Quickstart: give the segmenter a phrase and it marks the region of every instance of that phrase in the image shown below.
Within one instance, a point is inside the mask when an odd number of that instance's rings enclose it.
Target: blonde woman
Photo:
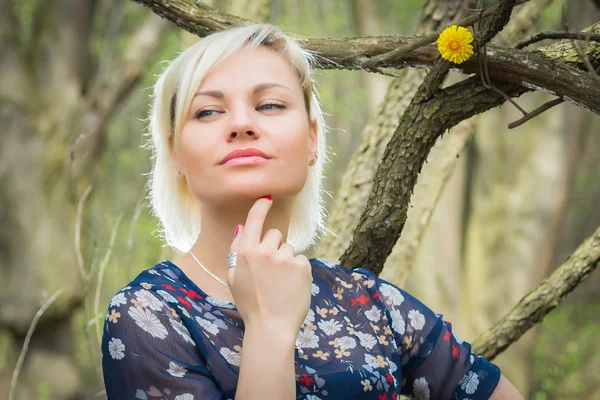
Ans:
[[[513,399],[521,397],[496,366],[471,352],[471,346],[453,333],[451,324],[406,292],[362,269],[352,270],[321,259],[308,259],[300,254],[325,230],[321,185],[326,151],[324,119],[311,76],[312,56],[286,35],[270,25],[252,25],[214,33],[189,48],[172,61],[156,82],[150,124],[153,165],[151,179],[151,205],[160,222],[165,242],[183,255],[173,261],[166,260],[143,272],[111,299],[105,324],[102,346],[104,378],[108,399],[377,399],[396,399],[402,392],[420,399]]]

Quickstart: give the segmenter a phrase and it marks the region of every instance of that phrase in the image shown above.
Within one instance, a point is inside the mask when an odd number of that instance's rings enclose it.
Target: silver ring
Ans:
[[[231,268],[236,267],[237,261],[237,252],[230,252],[228,256],[228,268]]]

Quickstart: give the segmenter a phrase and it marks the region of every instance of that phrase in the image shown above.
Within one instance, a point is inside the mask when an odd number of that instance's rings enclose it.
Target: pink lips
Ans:
[[[226,155],[222,160],[220,164],[222,165],[226,164],[230,165],[251,164],[263,161],[272,158],[260,150],[253,148],[249,148],[247,149],[239,149],[232,152]]]

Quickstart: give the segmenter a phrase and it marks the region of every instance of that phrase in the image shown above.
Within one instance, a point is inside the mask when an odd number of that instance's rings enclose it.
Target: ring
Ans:
[[[236,267],[237,261],[237,252],[230,252],[228,256],[228,268],[231,268]]]

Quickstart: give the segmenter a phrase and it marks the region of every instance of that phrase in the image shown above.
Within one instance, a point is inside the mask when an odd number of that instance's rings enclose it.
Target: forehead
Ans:
[[[302,91],[299,76],[291,64],[274,50],[264,46],[259,46],[255,48],[244,47],[234,52],[211,69],[204,78],[199,89],[214,90],[229,90],[242,89],[266,82],[282,83],[294,90]]]

